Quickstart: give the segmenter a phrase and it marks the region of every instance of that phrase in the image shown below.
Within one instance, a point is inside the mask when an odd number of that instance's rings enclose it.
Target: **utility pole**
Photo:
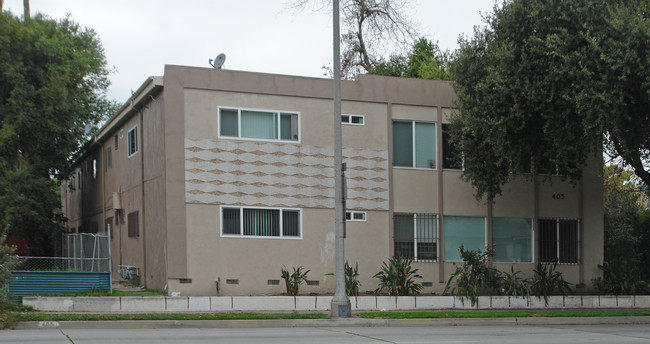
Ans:
[[[24,19],[26,20],[30,19],[30,11],[29,0],[23,0],[24,8]]]
[[[345,261],[344,250],[345,222],[345,215],[344,170],[342,160],[341,108],[341,87],[340,54],[340,34],[339,11],[339,0],[333,0],[333,56],[334,74],[333,78],[334,90],[334,137],[335,193],[335,269],[336,285],[335,294],[331,303],[331,317],[351,317],[350,302],[345,287],[345,270],[344,265]]]

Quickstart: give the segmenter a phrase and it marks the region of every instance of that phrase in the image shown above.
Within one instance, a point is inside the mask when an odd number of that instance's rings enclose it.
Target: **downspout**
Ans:
[[[144,278],[143,284],[146,288],[147,282],[147,255],[146,244],[147,246],[146,237],[146,225],[145,194],[144,153],[145,153],[144,140],[143,112],[142,112],[142,108],[139,112],[140,117],[139,121],[139,125],[141,129],[140,137],[141,147],[141,155],[140,153],[141,161],[141,181],[142,185],[141,190],[141,195],[142,223],[142,227],[141,234],[142,232],[143,262],[143,270],[142,274]]]

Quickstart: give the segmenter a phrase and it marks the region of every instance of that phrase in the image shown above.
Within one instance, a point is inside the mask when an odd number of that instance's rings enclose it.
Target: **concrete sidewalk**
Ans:
[[[146,329],[181,328],[243,328],[302,327],[403,327],[426,326],[480,326],[503,325],[507,326],[524,325],[609,325],[632,324],[650,324],[650,316],[626,316],[622,317],[538,317],[516,318],[489,318],[427,319],[364,319],[355,317],[343,319],[280,319],[258,320],[144,320],[122,321],[74,321],[20,322],[15,325],[14,329]]]

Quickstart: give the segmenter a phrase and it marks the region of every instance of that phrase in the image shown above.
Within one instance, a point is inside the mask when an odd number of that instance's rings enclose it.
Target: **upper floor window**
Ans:
[[[436,169],[436,130],[435,123],[408,121],[393,121],[393,166],[398,167],[402,167]]]
[[[130,157],[138,152],[137,127],[137,125],[128,131],[127,135],[127,139],[128,157]]]
[[[342,124],[360,125],[364,125],[364,116],[362,115],[358,115],[344,114],[341,116]]]
[[[450,141],[450,124],[442,124],[442,165],[443,169],[450,169],[463,170],[463,165],[462,154]]]
[[[109,171],[111,169],[112,165],[112,152],[110,147],[108,147],[105,151],[105,171]]]
[[[276,237],[301,238],[301,232],[300,209],[259,208],[237,207],[223,207],[221,221],[221,235],[226,236],[265,237]]]
[[[297,113],[274,111],[244,109],[219,108],[219,137],[229,137],[262,140],[287,141],[299,141],[299,114]]]

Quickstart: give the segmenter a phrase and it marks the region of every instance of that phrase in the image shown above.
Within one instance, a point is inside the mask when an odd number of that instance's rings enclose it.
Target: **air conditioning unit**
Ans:
[[[119,210],[122,209],[121,199],[120,194],[119,192],[113,192],[113,209]]]

